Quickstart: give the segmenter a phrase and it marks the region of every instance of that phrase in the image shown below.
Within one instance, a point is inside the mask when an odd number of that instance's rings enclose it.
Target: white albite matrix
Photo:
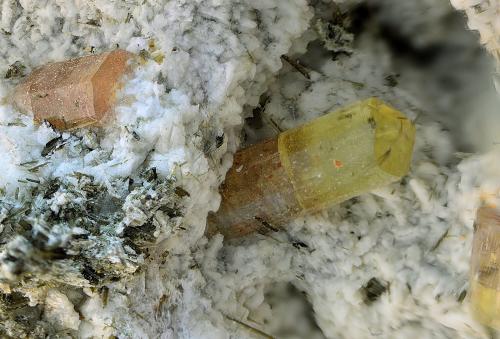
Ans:
[[[500,188],[498,154],[472,156],[463,161],[456,156],[452,138],[435,120],[455,109],[450,99],[429,101],[425,88],[439,82],[428,72],[430,85],[406,74],[416,72],[408,64],[398,70],[389,50],[376,34],[353,35],[340,21],[328,27],[329,9],[335,2],[343,12],[363,3],[380,7],[379,22],[399,24],[402,35],[416,46],[449,37],[440,20],[452,12],[448,1],[377,0],[367,1],[238,0],[104,1],[3,1],[0,10],[0,73],[10,76],[0,81],[0,190],[13,205],[30,201],[32,188],[56,178],[70,185],[91,178],[123,205],[112,237],[93,234],[87,239],[75,241],[88,235],[88,229],[43,226],[33,230],[46,236],[47,245],[63,245],[113,272],[123,271],[125,279],[99,287],[71,277],[55,288],[29,286],[24,289],[30,305],[43,307],[43,319],[53,331],[83,338],[263,338],[254,328],[281,338],[351,338],[392,337],[487,338],[487,331],[472,319],[466,305],[467,279],[474,213],[481,196],[494,193]],[[266,90],[260,109],[265,125],[288,129],[353,101],[376,95],[417,120],[418,129],[413,168],[409,176],[402,181],[319,214],[293,221],[286,232],[248,238],[232,244],[217,236],[210,240],[203,237],[206,215],[219,205],[218,187],[231,163],[232,154],[239,147],[241,124]],[[59,134],[46,125],[34,126],[30,118],[19,114],[9,103],[9,95],[18,78],[40,64],[108,49],[116,46],[138,54],[145,60],[121,92],[115,118],[106,128]],[[148,253],[135,256],[120,238],[152,219],[153,244]],[[158,209],[159,191],[169,189],[153,180],[137,187],[146,172],[182,187],[179,210]],[[73,191],[60,189],[51,195],[49,209],[55,214],[85,203],[80,186]],[[0,289],[8,293],[8,282],[18,274],[3,252]],[[33,245],[20,236],[9,243],[13,253],[29,255]],[[284,54],[302,58],[309,79],[279,58]],[[269,126],[259,131],[245,128],[249,142],[277,133]],[[9,212],[10,206],[0,206],[0,232]],[[50,140],[57,140],[48,155],[42,156]]]

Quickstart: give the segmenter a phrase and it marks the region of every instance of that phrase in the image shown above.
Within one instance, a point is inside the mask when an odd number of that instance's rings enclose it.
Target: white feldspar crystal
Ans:
[[[46,320],[58,329],[62,331],[67,329],[78,330],[80,323],[79,314],[75,311],[74,306],[66,295],[55,289],[51,289],[47,292],[47,296],[45,300],[44,316]]]

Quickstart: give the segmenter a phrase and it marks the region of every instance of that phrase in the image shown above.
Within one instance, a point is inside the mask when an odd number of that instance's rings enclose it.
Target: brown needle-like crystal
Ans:
[[[122,50],[114,50],[114,51],[72,59],[66,61],[47,64],[36,69],[20,84],[16,87],[13,99],[16,106],[24,113],[32,113],[35,121],[39,123],[47,121],[57,129],[64,130],[87,126],[102,121],[113,106],[116,98],[116,91],[120,84],[120,79],[129,69],[128,62],[132,54]]]

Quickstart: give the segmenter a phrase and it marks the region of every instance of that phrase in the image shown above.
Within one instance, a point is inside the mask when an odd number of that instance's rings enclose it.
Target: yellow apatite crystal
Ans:
[[[209,235],[219,231],[228,237],[241,236],[255,231],[264,232],[275,230],[294,217],[323,209],[397,180],[408,172],[411,161],[415,135],[415,126],[402,113],[375,98],[370,98],[335,112],[325,115],[306,124],[282,133],[278,137],[239,151],[235,155],[233,164],[221,189],[222,201],[219,211],[209,217]]]

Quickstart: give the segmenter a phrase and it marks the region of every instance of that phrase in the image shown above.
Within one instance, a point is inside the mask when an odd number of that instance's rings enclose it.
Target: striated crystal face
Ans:
[[[35,69],[24,82],[17,86],[14,95],[14,103],[23,113],[32,113],[36,122],[40,123],[46,120],[56,128],[62,130],[72,129],[97,123],[103,120],[111,109],[116,99],[115,94],[120,84],[120,78],[128,69],[128,62],[132,55],[124,50],[117,50],[97,55],[92,55],[55,63],[48,64]]]
[[[485,325],[500,330],[500,210],[489,207],[482,207],[478,210],[474,230],[474,236],[471,260],[471,273],[470,292],[471,308],[478,320]]]

